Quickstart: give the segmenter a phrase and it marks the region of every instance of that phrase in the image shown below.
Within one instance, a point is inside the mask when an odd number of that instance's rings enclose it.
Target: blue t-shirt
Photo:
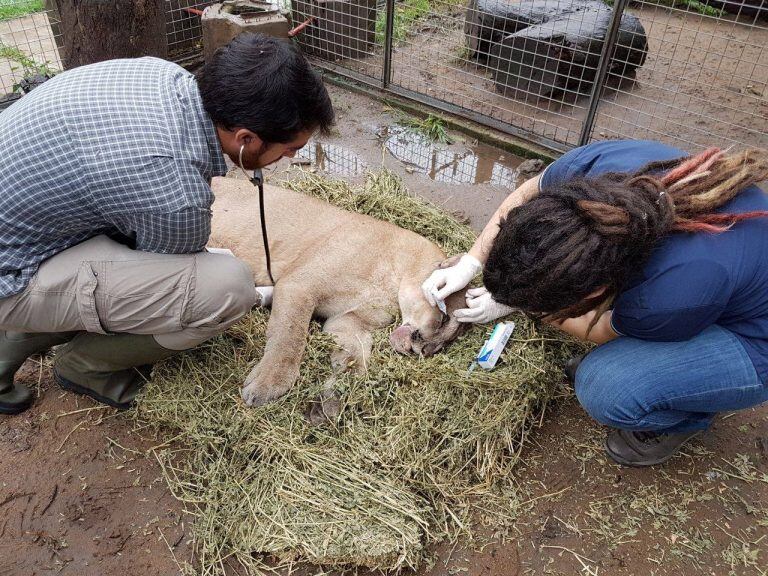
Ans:
[[[631,279],[615,300],[612,318],[613,328],[621,335],[656,341],[680,341],[690,339],[712,324],[728,329],[740,340],[763,381],[768,381],[768,218],[757,218],[739,223],[724,233],[675,233],[661,241],[642,270]],[[629,172],[637,170],[652,161],[674,159],[686,155],[680,150],[657,142],[645,141],[614,140],[594,143],[571,151],[550,165],[542,176],[541,189],[576,176],[595,176],[607,172]],[[717,212],[739,213],[757,210],[768,210],[768,195],[755,185],[744,190]]]

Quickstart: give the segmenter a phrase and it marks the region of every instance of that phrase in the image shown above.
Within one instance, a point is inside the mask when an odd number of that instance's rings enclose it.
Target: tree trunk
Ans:
[[[62,60],[66,69],[86,64],[117,58],[148,56],[167,57],[167,45],[164,0],[116,0],[108,2],[101,0],[54,0],[60,17],[59,28],[61,32]]]

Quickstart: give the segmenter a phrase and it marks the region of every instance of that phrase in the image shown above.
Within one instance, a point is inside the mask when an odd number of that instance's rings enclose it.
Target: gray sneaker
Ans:
[[[697,431],[677,434],[646,431],[633,431],[614,429],[609,432],[606,438],[605,449],[608,455],[616,462],[622,465],[634,467],[645,467],[664,463],[677,453],[686,442],[702,431]]]
[[[581,354],[583,355],[578,355],[567,360],[564,366],[564,373],[567,379],[572,385],[575,384],[576,371],[587,354]]]

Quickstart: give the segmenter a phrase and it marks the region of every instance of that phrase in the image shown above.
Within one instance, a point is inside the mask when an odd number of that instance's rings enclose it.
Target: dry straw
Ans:
[[[343,378],[338,385],[344,408],[338,421],[312,428],[305,419],[305,411],[329,373],[330,339],[313,325],[299,383],[287,396],[265,407],[249,410],[239,399],[240,384],[263,350],[268,313],[257,311],[225,335],[158,368],[137,409],[137,418],[155,425],[163,436],[181,436],[181,446],[157,454],[174,495],[196,516],[194,534],[199,574],[223,574],[227,565],[239,564],[254,572],[298,559],[326,566],[359,565],[390,570],[419,566],[435,543],[472,537],[479,523],[502,529],[512,524],[519,504],[514,471],[526,433],[546,405],[561,377],[562,362],[574,348],[549,331],[539,332],[526,318],[515,318],[519,325],[498,368],[492,372],[477,370],[467,377],[467,366],[487,335],[490,327],[477,327],[446,351],[428,359],[398,356],[389,348],[386,329],[376,335],[373,353],[365,376]],[[450,254],[468,249],[474,237],[472,231],[433,206],[408,195],[399,179],[387,171],[369,175],[363,187],[307,174],[287,185],[342,207],[388,220],[437,241]]]

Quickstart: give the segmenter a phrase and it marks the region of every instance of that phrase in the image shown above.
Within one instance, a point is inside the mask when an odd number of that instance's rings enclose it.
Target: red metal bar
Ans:
[[[287,33],[289,37],[293,37],[302,32],[305,28],[309,26],[316,17],[312,16],[294,28]]]

